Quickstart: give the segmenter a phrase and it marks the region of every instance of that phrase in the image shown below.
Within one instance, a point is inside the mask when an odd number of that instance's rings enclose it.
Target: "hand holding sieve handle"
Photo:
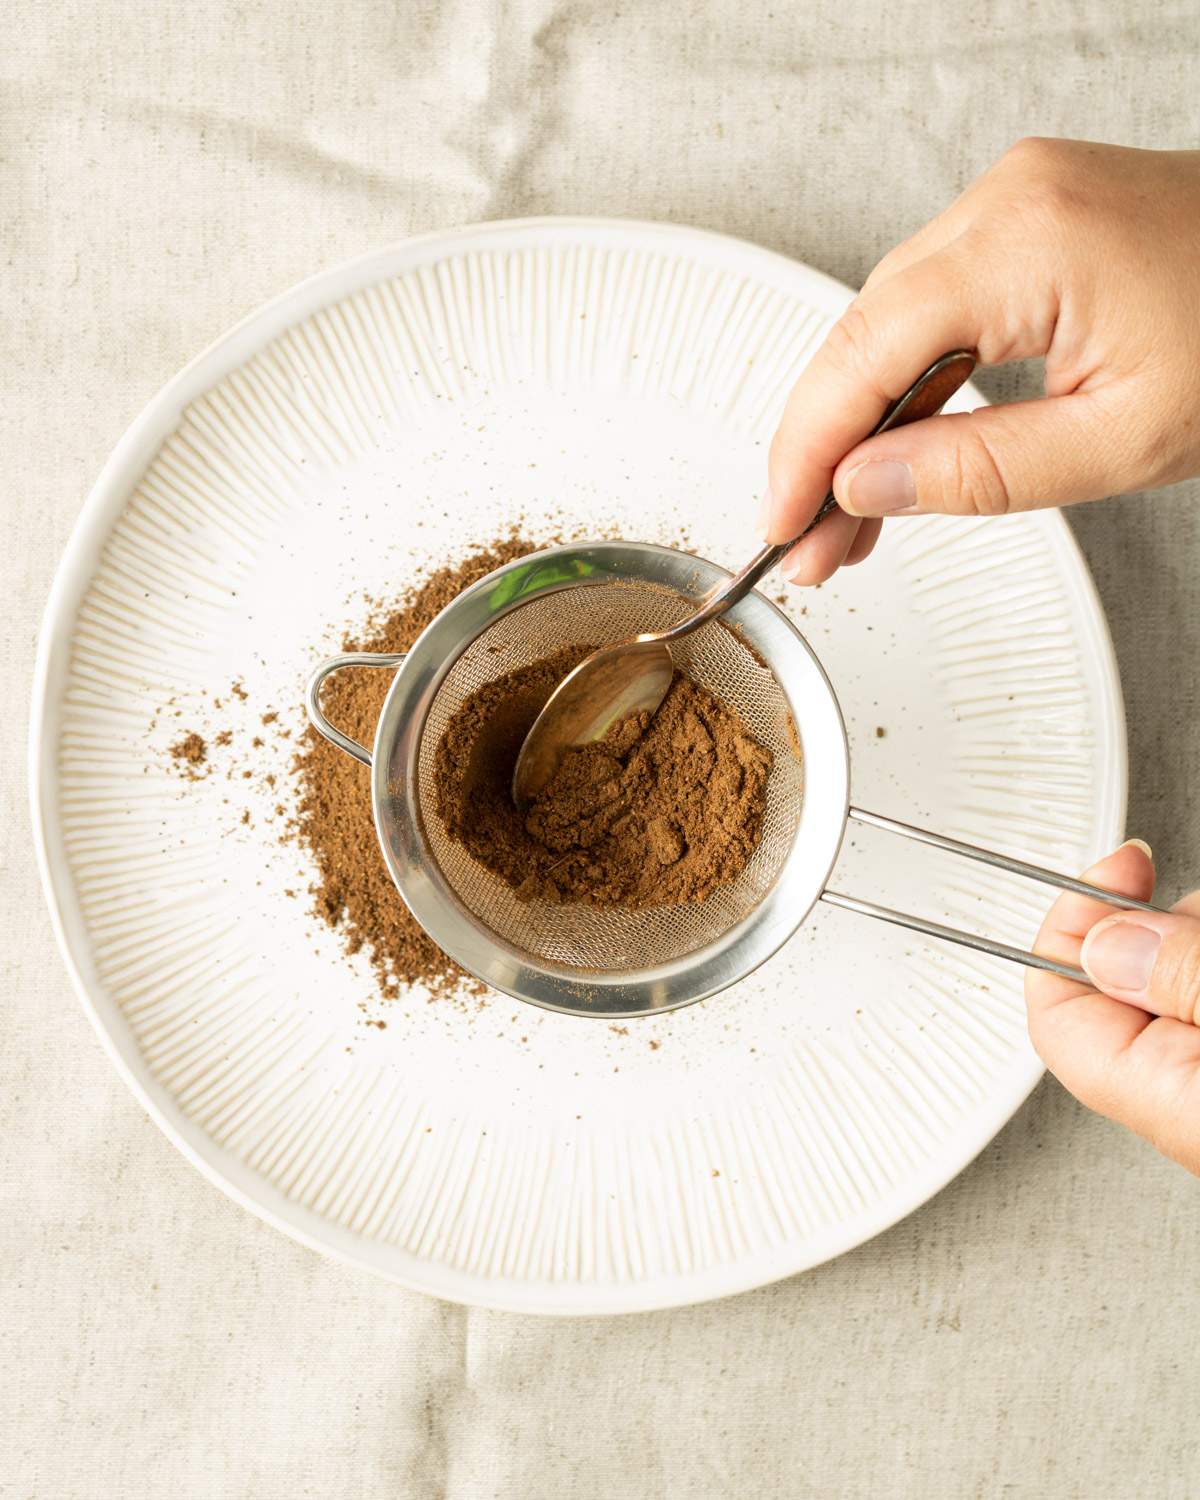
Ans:
[[[880,421],[868,436],[872,437],[892,429],[935,415],[972,374],[976,366],[974,352],[960,349],[946,354],[930,365],[906,392],[889,406]],[[678,640],[736,605],[800,541],[838,506],[832,488],[804,531],[786,544],[764,547],[749,564],[709,597],[696,613],[662,636],[663,640]]]

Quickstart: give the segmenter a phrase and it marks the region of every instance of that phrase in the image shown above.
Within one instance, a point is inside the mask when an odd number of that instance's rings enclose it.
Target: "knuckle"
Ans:
[[[1011,508],[1011,498],[1001,465],[982,434],[968,427],[952,450],[952,461],[947,477],[947,492],[944,497],[944,509],[949,513],[971,516],[989,517],[1007,514]]]
[[[1161,1002],[1164,1009],[1184,1020],[1200,1025],[1200,924],[1197,931],[1189,940],[1163,943],[1151,977],[1150,992],[1156,1003]]]
[[[999,208],[1005,221],[1013,216],[1025,228],[1056,230],[1076,223],[1089,206],[1089,196],[1080,180],[1079,165],[1066,143],[1039,137],[1029,137],[1016,142],[1002,157],[999,165],[1006,190]]]
[[[1034,136],[1027,136],[1019,139],[1006,149],[998,162],[1002,167],[1023,177],[1034,177],[1058,172],[1061,168],[1064,156],[1063,143],[1053,138]]]
[[[858,374],[869,368],[875,344],[875,336],[871,323],[856,299],[831,327],[825,341],[827,354],[836,363]]]
[[[942,229],[944,213],[936,216],[918,231],[887,251],[873,268],[862,288],[863,293],[873,291],[882,283],[919,258],[930,241],[935,241]]]

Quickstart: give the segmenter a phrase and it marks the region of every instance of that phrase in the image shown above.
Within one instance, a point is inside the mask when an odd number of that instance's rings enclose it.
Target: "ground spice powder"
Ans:
[[[169,753],[191,779],[196,779],[198,768],[205,762],[207,755],[207,744],[197,732],[190,732],[179,741],[169,747]]]
[[[317,878],[312,888],[317,914],[342,934],[348,953],[366,950],[385,996],[396,997],[402,985],[421,984],[440,997],[467,988],[481,993],[483,987],[441,951],[410,914],[392,882],[379,847],[372,812],[369,770],[308,728],[294,761],[298,784],[296,835],[316,863]],[[398,608],[386,613],[380,607],[361,638],[344,641],[346,652],[396,653],[408,650],[437,614],[476,579],[535,550],[535,544],[512,536],[470,556],[457,566],[440,569],[408,593]],[[371,668],[345,669],[326,681],[322,702],[329,720],[359,742],[370,746],[392,678],[390,673]]]
[[[677,672],[660,709],[618,726],[604,742],[571,750],[524,820],[511,801],[511,776],[525,734],[557,683],[594,648],[584,646],[560,652],[479,687],[450,719],[435,757],[434,775],[439,814],[449,834],[526,899],[633,909],[697,901],[737,878],[756,847],[761,830],[771,757],[733,712],[702,685]]]

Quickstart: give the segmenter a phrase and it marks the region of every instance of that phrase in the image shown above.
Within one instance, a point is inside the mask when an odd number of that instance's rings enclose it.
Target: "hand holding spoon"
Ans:
[[[743,598],[791,549],[837,506],[832,489],[803,533],[786,544],[764,547],[747,566],[707,598],[697,612],[669,630],[641,636],[595,651],[566,676],[551,695],[526,736],[514,768],[512,791],[515,806],[523,816],[552,778],[568,748],[602,740],[613,726],[630,716],[657,711],[670,686],[675,670],[668,645],[712,621]],[[935,414],[973,372],[976,362],[972,352],[959,349],[940,358],[889,408],[870,436]]]

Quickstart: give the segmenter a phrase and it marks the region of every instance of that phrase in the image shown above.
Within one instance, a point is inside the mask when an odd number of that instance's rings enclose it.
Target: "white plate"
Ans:
[[[545,1313],[615,1312],[679,1305],[740,1291],[819,1263],[895,1223],[958,1172],[1009,1118],[1040,1074],[1025,1034],[1019,970],[822,907],[777,957],[734,989],[681,1012],[611,1027],[504,1000],[380,1004],[367,968],[284,893],[312,879],[296,847],[278,843],[273,797],[224,750],[205,781],[185,782],[165,752],[180,730],[232,728],[242,751],[265,709],[299,729],[304,675],[365,617],[364,595],[394,597],[412,578],[517,522],[541,539],[560,527],[670,542],[686,531],[694,551],[731,565],[748,556],[767,443],[789,384],[851,294],[819,273],[738,241],[675,227],[589,220],[529,220],[416,239],[313,278],[245,321],[177,376],[128,431],[91,494],[56,579],[43,628],[32,722],[33,800],[46,891],[79,994],[124,1077],[161,1127],[216,1184],[298,1240],[410,1286],[463,1302]],[[1042,514],[984,523],[930,518],[890,525],[872,562],[787,601],[835,682],[849,726],[855,803],[1073,871],[1120,840],[1125,786],[1123,719],[1112,649],[1088,574],[1059,516]],[[1047,899],[1039,889],[852,829],[833,886],[1029,944]]]

